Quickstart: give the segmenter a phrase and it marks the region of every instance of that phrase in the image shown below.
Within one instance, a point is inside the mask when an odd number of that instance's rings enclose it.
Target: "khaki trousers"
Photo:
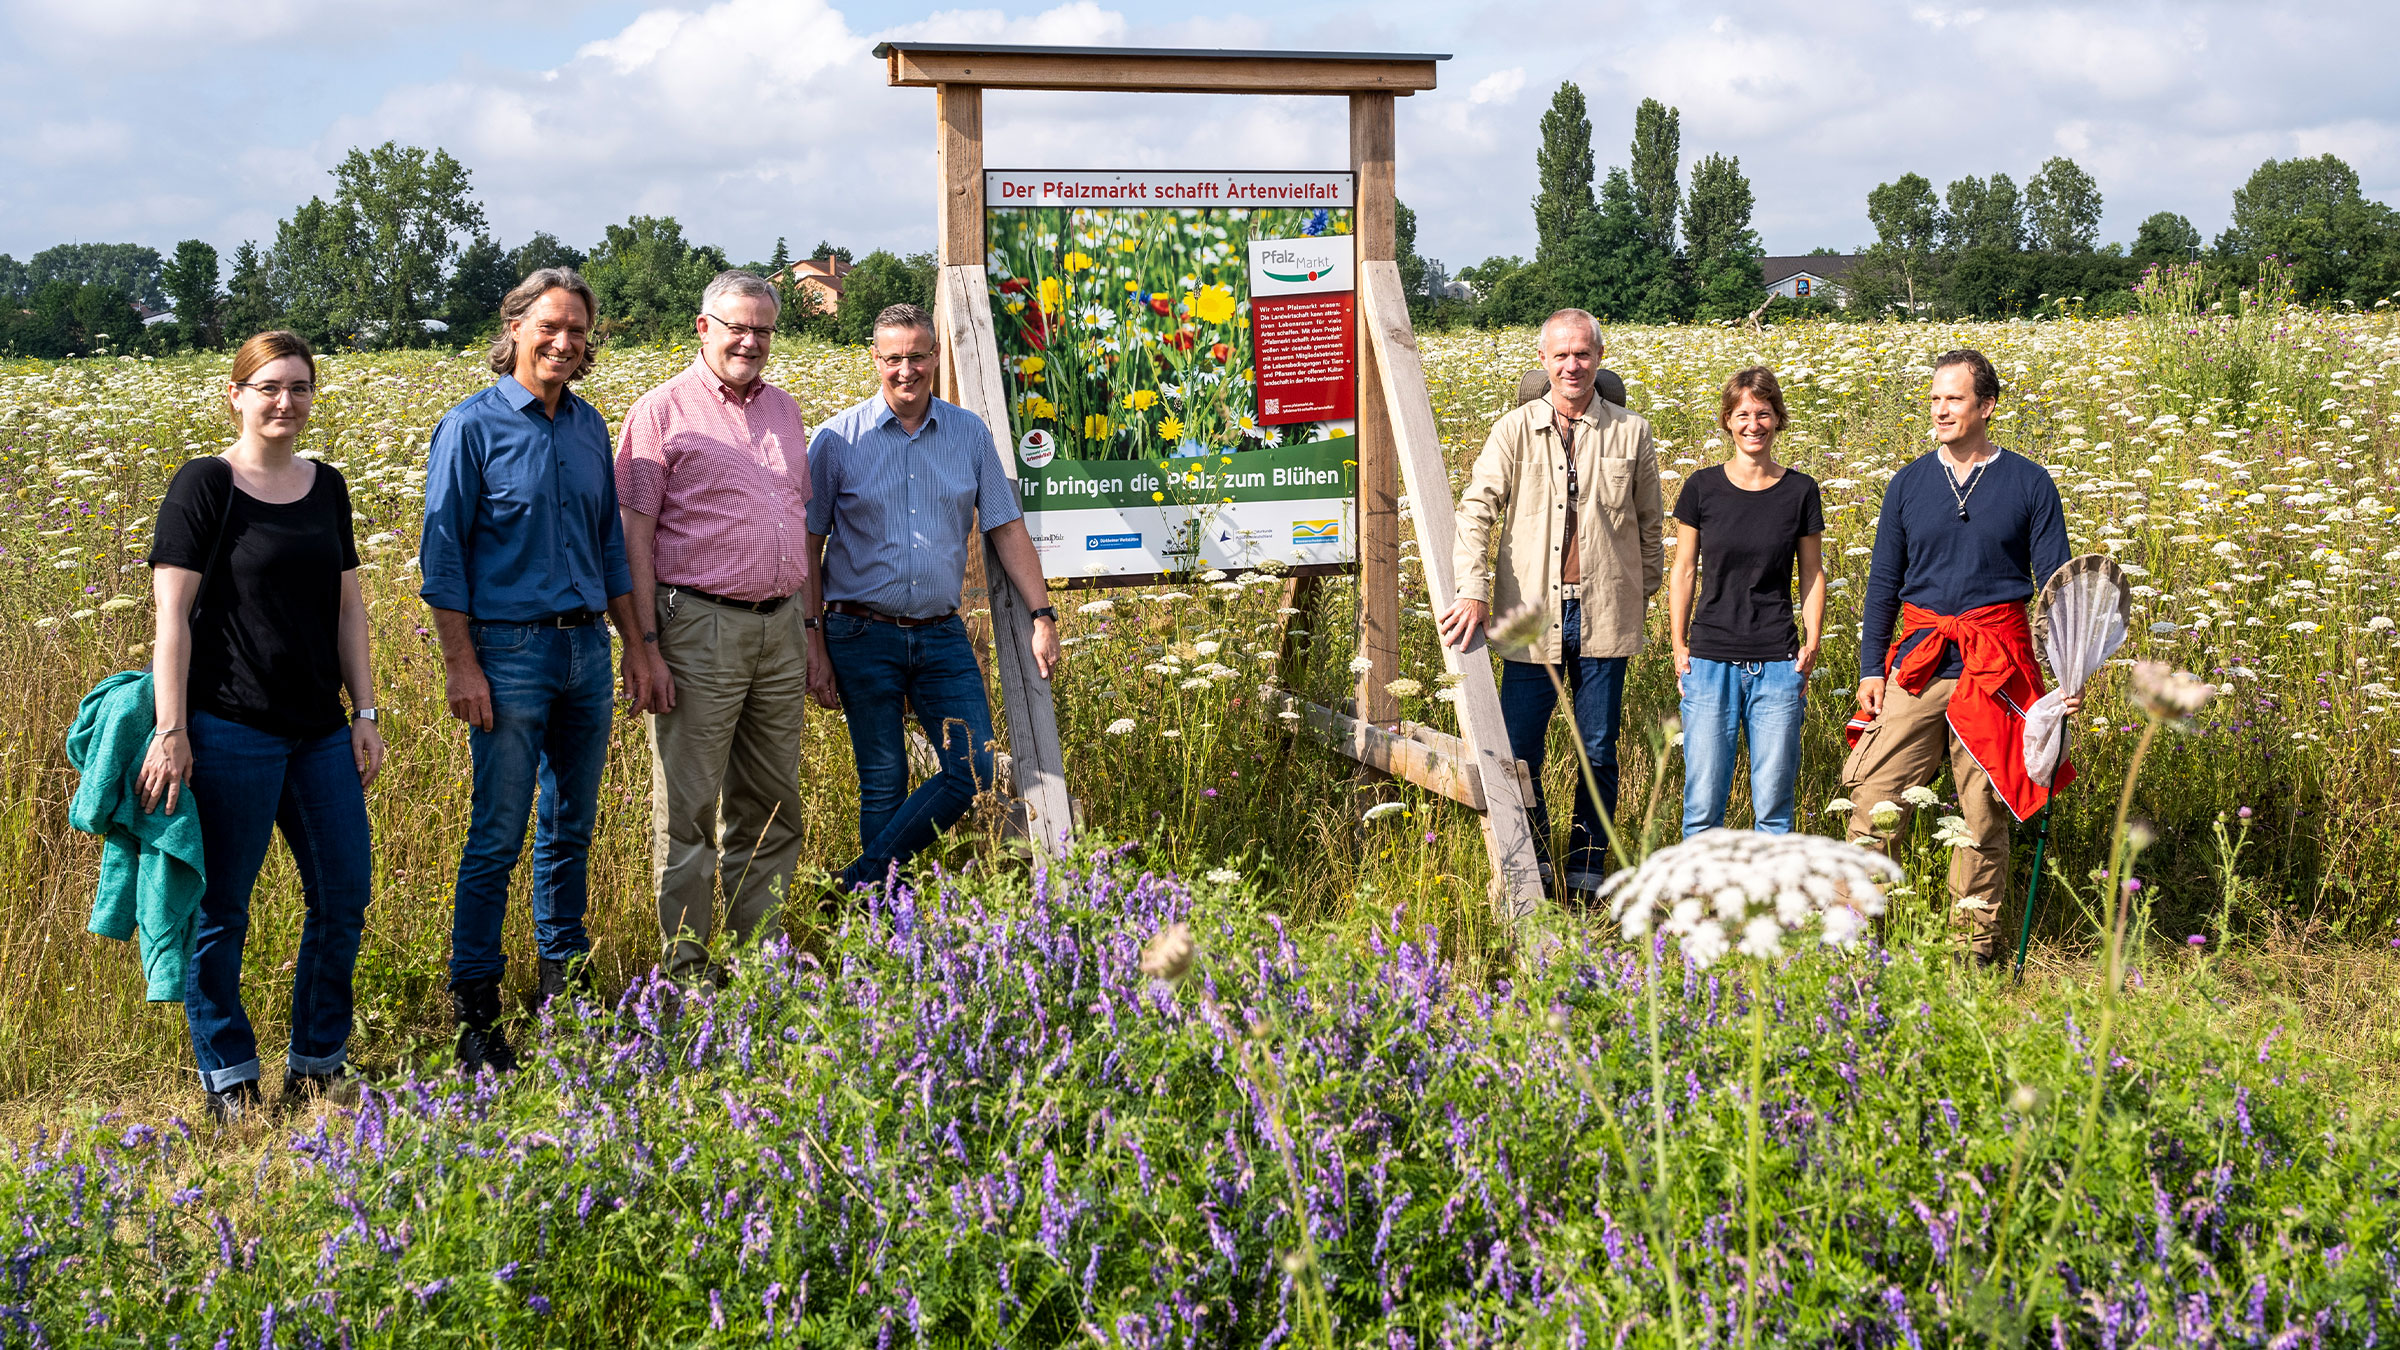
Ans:
[[[1873,806],[1888,801],[1901,807],[1902,819],[1893,836],[1905,831],[1914,812],[1902,798],[1908,788],[1930,785],[1938,773],[1946,751],[1962,817],[1978,844],[1953,851],[1949,876],[1951,928],[1974,954],[1987,959],[1993,955],[2000,910],[2009,892],[2011,814],[1984,771],[1945,721],[1955,679],[1934,680],[1921,695],[1910,695],[1894,680],[1886,679],[1883,709],[1845,761],[1843,777],[1854,805],[1849,817],[1851,841],[1889,854],[1889,839],[1878,838],[1869,823]],[[1960,900],[1985,902],[1979,907],[1960,907]]]
[[[720,883],[727,898],[726,930],[736,944],[776,932],[775,908],[791,883],[800,845],[801,804],[796,780],[806,697],[806,647],[798,603],[788,603],[771,615],[724,606],[663,586],[658,589],[659,647],[675,683],[675,708],[649,717],[653,775],[652,847],[664,966],[671,977],[697,976],[710,959],[714,904]]]

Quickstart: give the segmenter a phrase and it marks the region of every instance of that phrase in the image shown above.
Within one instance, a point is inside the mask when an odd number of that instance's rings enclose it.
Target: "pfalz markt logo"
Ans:
[[[1056,453],[1056,440],[1049,431],[1037,428],[1027,431],[1018,443],[1018,452],[1022,463],[1029,468],[1039,469],[1051,462]]]
[[[1274,281],[1290,284],[1315,282],[1330,276],[1337,270],[1338,262],[1333,254],[1290,249],[1272,248],[1263,250],[1260,255],[1260,274]]]

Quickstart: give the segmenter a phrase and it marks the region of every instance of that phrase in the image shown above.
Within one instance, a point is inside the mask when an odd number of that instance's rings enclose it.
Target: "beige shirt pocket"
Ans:
[[[1604,458],[1598,464],[1598,502],[1611,525],[1621,525],[1631,518],[1634,510],[1635,482],[1635,463],[1632,459]]]

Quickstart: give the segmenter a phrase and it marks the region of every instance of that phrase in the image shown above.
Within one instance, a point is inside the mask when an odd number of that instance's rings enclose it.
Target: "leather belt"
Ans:
[[[530,621],[527,626],[562,629],[572,629],[585,627],[600,621],[604,616],[600,611],[580,610],[554,615]]]
[[[910,618],[888,615],[857,603],[844,601],[828,602],[826,607],[829,612],[893,625],[903,628],[912,628],[936,625],[954,617],[955,611],[927,618]]]
[[[670,584],[667,588],[671,594],[687,594],[719,606],[750,611],[762,615],[772,615],[792,599],[790,595],[775,597],[762,601],[749,601],[720,596],[691,586]]]

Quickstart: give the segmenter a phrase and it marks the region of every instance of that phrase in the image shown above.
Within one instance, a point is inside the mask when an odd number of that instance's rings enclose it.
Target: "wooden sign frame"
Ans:
[[[1455,595],[1452,556],[1455,525],[1447,471],[1396,264],[1395,98],[1434,87],[1442,55],[1010,46],[907,41],[879,44],[889,86],[935,90],[941,385],[944,395],[1002,431],[1009,426],[986,272],[982,93],[988,89],[1346,96],[1356,197],[1353,219],[1359,267],[1358,538],[1359,650],[1370,662],[1357,681],[1352,714],[1320,707],[1278,690],[1268,704],[1302,711],[1294,726],[1351,758],[1478,810],[1494,874],[1489,893],[1499,917],[1511,922],[1528,914],[1543,893],[1526,806],[1534,786],[1509,751],[1488,651],[1481,638],[1466,652],[1443,647],[1444,666],[1457,679],[1458,737],[1400,722],[1398,700],[1387,687],[1399,674],[1399,491],[1405,480],[1431,603],[1438,613]],[[1033,667],[1029,647],[1033,619],[987,546],[978,558],[991,614],[991,655],[998,664],[1014,785],[1036,846],[1056,855],[1073,825],[1050,685]],[[1013,483],[1018,473],[1014,455],[1001,456]],[[1318,579],[1304,575],[1292,583],[1296,595]]]

